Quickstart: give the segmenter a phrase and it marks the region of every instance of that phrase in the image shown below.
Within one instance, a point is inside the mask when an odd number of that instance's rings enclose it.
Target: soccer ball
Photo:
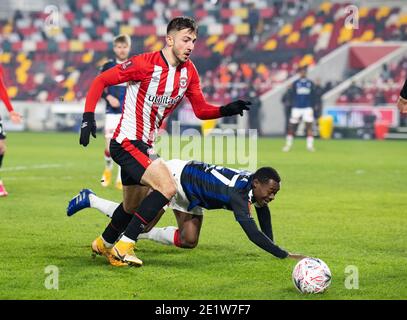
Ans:
[[[321,293],[325,291],[329,286],[331,282],[331,274],[330,270],[326,264],[322,260],[315,258],[304,258],[295,265],[292,275],[293,282],[296,288],[302,293]]]

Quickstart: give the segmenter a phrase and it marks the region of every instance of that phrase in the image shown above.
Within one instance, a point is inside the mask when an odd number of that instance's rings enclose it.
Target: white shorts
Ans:
[[[290,123],[297,124],[301,121],[301,117],[304,122],[310,123],[314,122],[314,113],[313,108],[309,107],[305,108],[292,108],[291,112]]]
[[[112,139],[114,133],[119,123],[121,118],[121,114],[112,114],[108,113],[105,117],[105,124],[104,131],[106,140],[107,139]]]
[[[198,206],[194,207],[192,210],[188,211],[188,207],[190,203],[184,192],[181,182],[181,174],[183,169],[188,162],[189,161],[185,161],[177,159],[173,159],[165,162],[173,176],[176,182],[177,188],[177,192],[168,205],[171,208],[183,212],[195,215],[203,215],[203,208]]]

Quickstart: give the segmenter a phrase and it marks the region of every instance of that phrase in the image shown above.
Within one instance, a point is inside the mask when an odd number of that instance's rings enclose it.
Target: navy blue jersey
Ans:
[[[126,91],[127,83],[123,83],[116,85],[107,87],[104,91],[102,97],[105,99],[106,103],[106,113],[111,114],[121,114]],[[120,103],[120,107],[116,108],[112,107],[106,98],[109,94],[113,96],[118,99]],[[101,73],[117,65],[118,63],[114,60],[110,60],[104,64],[101,69]]]
[[[292,92],[293,96],[293,107],[296,108],[303,108],[312,107],[313,105],[313,82],[310,80],[306,78],[300,78],[293,83],[293,88]]]
[[[250,212],[250,206],[255,200],[253,196],[252,188],[253,174],[247,171],[242,171],[204,163],[196,161],[190,161],[185,166],[181,174],[181,185],[190,203],[188,211],[198,206],[208,209],[219,209],[221,208],[233,211],[235,217],[250,240],[264,250],[279,258],[287,258],[288,252],[274,244],[272,230],[270,212],[268,206],[262,207],[256,207],[257,214],[262,231],[258,230],[257,226]]]
[[[208,209],[222,209],[232,210],[237,213],[236,220],[251,219],[249,207],[251,201],[252,177],[252,173],[204,163],[197,161],[190,161],[184,168],[181,175],[181,183],[185,193],[190,203],[188,210],[198,206]]]

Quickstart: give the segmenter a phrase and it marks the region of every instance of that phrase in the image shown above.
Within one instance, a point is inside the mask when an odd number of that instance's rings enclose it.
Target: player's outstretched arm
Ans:
[[[94,112],[85,112],[84,114],[83,112],[83,117],[81,126],[80,137],[80,144],[84,146],[85,148],[89,143],[90,135],[91,133],[94,138],[96,138],[96,130],[97,128],[95,119]]]
[[[257,214],[258,219],[262,232],[268,236],[273,242],[274,240],[272,228],[271,215],[271,214],[268,206],[265,206],[261,207],[255,207]]]
[[[271,219],[271,214],[268,206],[264,206],[262,207],[255,207],[257,214],[261,230],[265,234],[274,242]],[[290,258],[296,260],[301,260],[308,257],[300,254],[288,253],[287,259],[288,258]]]
[[[247,106],[251,105],[251,101],[237,100],[225,105],[220,107],[220,112],[223,117],[236,115],[238,114],[243,117],[243,113],[245,110],[249,111],[251,109]]]
[[[6,107],[9,112],[10,118],[14,124],[15,122],[16,124],[21,123],[22,119],[22,115],[14,110],[7,93],[7,90],[3,81],[2,76],[2,72],[0,69],[0,98],[4,103]]]
[[[289,254],[288,252],[274,244],[273,241],[257,228],[255,221],[251,219],[252,220],[246,220],[238,221],[241,226],[250,240],[258,246],[264,250],[281,259],[286,258]]]
[[[305,258],[309,258],[308,256],[300,255],[302,254],[297,254],[289,253],[287,257],[288,258],[295,259],[293,260],[298,260],[298,261],[303,259]]]
[[[110,86],[133,80],[139,80],[140,72],[135,66],[135,61],[129,60],[121,64],[107,70],[98,75],[93,81],[86,97],[85,108],[81,127],[80,140],[80,144],[86,147],[89,144],[90,134],[96,139],[96,124],[94,114],[96,106],[104,91],[104,88]]]
[[[21,114],[13,110],[13,112],[12,110],[9,114],[12,121],[14,123],[18,124],[22,122],[22,118]]]
[[[110,106],[114,108],[118,108],[120,107],[120,103],[119,98],[109,92],[109,88],[107,87],[105,87],[102,93],[102,95],[101,97],[107,101],[110,105]],[[100,74],[110,69],[116,65],[112,65],[112,61],[108,61],[102,66]]]
[[[249,105],[251,105],[251,101],[237,100],[225,105],[219,107],[208,103],[203,95],[200,84],[199,76],[194,66],[194,72],[193,72],[191,81],[186,92],[187,97],[191,103],[194,112],[197,117],[202,120],[211,119],[216,119],[222,117],[231,116],[239,114],[243,117],[243,112],[246,110],[250,110]]]
[[[0,101],[1,99],[4,103],[7,109],[10,113],[14,110],[11,104],[9,97],[7,93],[7,90],[3,81],[2,71],[0,68]]]

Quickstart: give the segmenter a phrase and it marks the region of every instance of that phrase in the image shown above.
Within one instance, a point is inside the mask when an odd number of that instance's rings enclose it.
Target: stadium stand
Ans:
[[[354,84],[341,94],[337,101],[338,104],[350,104],[348,103],[361,104],[379,105],[388,104],[395,104],[399,96],[400,88],[407,77],[407,57],[405,57],[397,63],[387,64],[382,65],[382,71],[379,76],[360,85]]]
[[[314,65],[331,52],[347,43],[380,42],[391,40],[407,40],[407,9],[399,5],[394,7],[383,5],[359,8],[359,29],[346,29],[345,24],[347,3],[333,3],[326,1],[315,7],[307,0],[276,1],[270,0],[253,1],[249,0],[216,1],[130,0],[68,0],[58,2],[58,7],[43,11],[36,9],[15,10],[10,18],[0,18],[0,41],[1,45],[0,62],[4,67],[10,97],[17,100],[47,102],[58,101],[74,102],[83,100],[90,83],[111,52],[113,37],[120,33],[128,33],[132,39],[132,53],[157,50],[164,46],[165,26],[172,17],[180,15],[195,16],[200,26],[199,38],[192,58],[200,71],[204,91],[210,101],[221,103],[248,93],[248,84],[252,84],[260,96],[295,75],[299,67]],[[361,86],[359,94],[352,95],[353,86],[337,99],[337,104],[361,103],[371,104],[394,103],[397,98],[401,80],[406,77],[406,58],[397,65],[387,66],[390,79],[386,75],[375,82],[356,84]],[[57,16],[53,15],[53,10],[57,10]]]

